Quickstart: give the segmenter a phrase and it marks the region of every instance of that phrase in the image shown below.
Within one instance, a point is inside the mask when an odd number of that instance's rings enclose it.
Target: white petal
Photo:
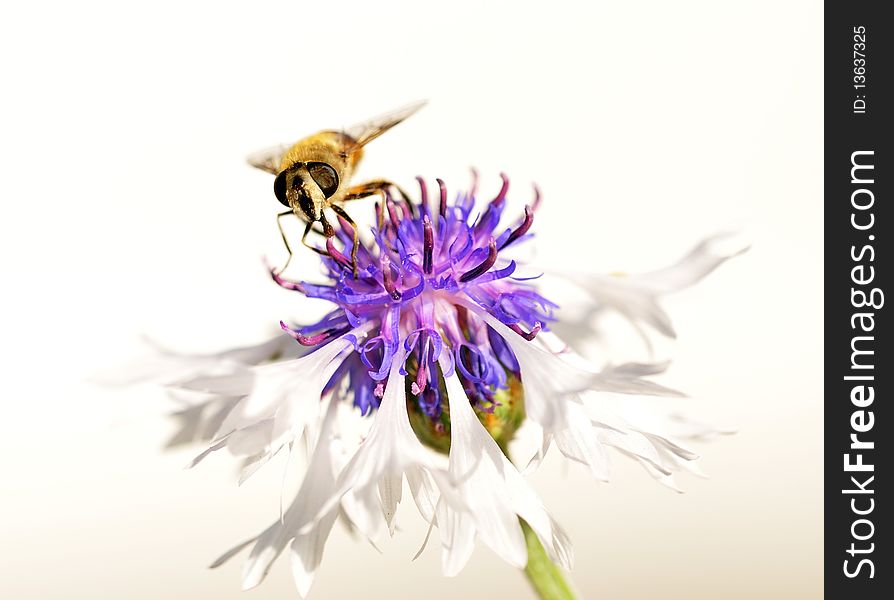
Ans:
[[[514,469],[492,438],[478,420],[455,372],[445,379],[451,426],[451,444],[449,456],[449,470],[451,477],[471,511],[475,530],[484,543],[505,560],[518,568],[523,568],[527,561],[527,550],[522,530],[506,485],[506,468]],[[455,524],[467,527],[461,518],[454,518]],[[450,368],[442,363],[442,369]],[[454,509],[447,507],[448,514]],[[454,531],[451,538],[459,533]]]
[[[605,367],[590,381],[590,390],[625,394],[667,396],[673,396],[680,397],[684,395],[680,392],[648,380],[641,377],[657,374],[665,371],[669,363],[626,363],[615,366],[610,365]]]
[[[378,484],[379,496],[383,513],[391,535],[393,535],[395,527],[394,519],[396,515],[397,507],[401,500],[403,485],[403,473],[384,473],[379,479]]]
[[[576,403],[570,402],[568,408],[568,429],[554,434],[553,438],[561,452],[568,458],[587,465],[595,479],[606,482],[610,480],[610,458],[604,444],[600,442],[595,434],[594,427],[584,408]]]
[[[379,498],[373,485],[364,490],[352,491],[341,496],[341,508],[345,513],[354,529],[362,534],[376,548],[380,547],[390,531],[385,519]]]
[[[346,357],[352,345],[351,336],[362,336],[371,325],[364,325],[316,350],[312,353],[297,359],[243,369],[225,375],[213,377],[198,377],[184,384],[213,392],[230,394],[239,392],[247,394],[239,400],[223,420],[218,431],[219,440],[226,440],[225,446],[233,455],[250,458],[249,468],[244,471],[242,480],[251,475],[255,468],[266,462],[285,445],[292,442],[314,427],[319,420],[322,390]]]
[[[284,523],[278,520],[259,536],[243,569],[242,582],[243,591],[251,589],[260,584],[266,576],[272,564],[288,543],[289,536]]]
[[[562,453],[568,458],[587,465],[597,480],[608,481],[610,461],[605,447],[611,447],[642,464],[650,474],[664,484],[679,491],[671,476],[674,472],[683,470],[702,476],[701,470],[693,462],[698,458],[695,453],[664,435],[660,427],[650,429],[642,428],[611,409],[606,396],[589,392],[582,395],[584,405],[567,401],[568,428],[561,431],[543,433],[543,446],[531,462],[530,469],[540,463],[548,448],[550,441],[554,440]],[[631,413],[641,422],[653,425],[660,422],[648,411],[636,411]],[[636,406],[642,404],[642,398],[631,397],[619,399],[619,406]],[[634,368],[629,371],[634,376],[640,373],[642,369]]]
[[[719,428],[694,421],[646,398],[628,397],[609,397],[586,394],[584,400],[590,417],[610,422],[615,431],[626,432],[623,438],[605,439],[624,453],[638,460],[656,479],[677,489],[669,478],[671,472],[686,471],[700,477],[705,476],[696,462],[698,455],[677,440],[700,439],[710,439],[718,435],[733,433],[733,430]]]
[[[656,295],[647,288],[643,288],[634,283],[629,277],[608,275],[591,275],[586,282],[586,288],[590,295],[598,304],[600,308],[608,307],[616,311],[636,326],[641,322],[648,324],[662,334],[671,338],[675,338],[676,334],[669,316],[658,303]]]
[[[609,391],[618,393],[680,396],[679,392],[641,378],[645,376],[660,373],[666,368],[667,364],[628,363],[616,366],[609,365],[599,372],[590,371],[571,364],[519,336],[500,321],[476,305],[463,303],[478,315],[506,341],[518,361],[525,393],[525,407],[527,416],[541,427],[546,434],[568,430],[567,407],[569,401],[579,401],[578,393],[585,390]],[[572,358],[581,358],[569,351],[565,354]]]
[[[335,486],[332,422],[337,408],[331,401],[321,428],[319,440],[315,448],[303,481],[292,503],[277,520],[256,539],[248,560],[243,571],[243,589],[250,589],[260,584],[268,572],[273,562],[291,543],[293,575],[301,598],[306,596],[312,583],[314,574],[322,557],[323,548],[337,516],[337,511],[333,510],[315,522],[311,529],[302,533],[301,526],[308,513],[316,514],[328,499]],[[222,556],[213,566],[217,566],[230,558],[248,543],[244,543]]]
[[[454,574],[468,559],[469,538],[473,532],[487,545],[505,560],[518,568],[523,568],[527,561],[527,549],[519,519],[523,518],[537,534],[550,556],[566,565],[570,563],[570,551],[566,537],[549,515],[531,488],[508,459],[478,419],[468,400],[456,372],[445,378],[451,421],[450,474],[469,510],[471,521],[455,514],[456,510],[448,505],[439,514],[439,527],[444,527],[440,520],[446,520],[449,526],[442,534],[443,562],[445,573]],[[449,367],[443,362],[442,370]]]
[[[434,518],[436,508],[439,498],[438,488],[433,478],[426,470],[418,468],[410,469],[406,472],[407,481],[418,509],[424,520],[431,523]]]
[[[566,429],[565,402],[561,400],[561,395],[587,389],[595,374],[577,368],[566,363],[554,355],[527,341],[477,305],[465,304],[480,317],[506,341],[518,361],[525,392],[525,407],[527,416],[540,425],[546,431]]]
[[[201,374],[171,383],[171,386],[191,390],[229,396],[243,396],[251,392],[254,382],[254,373],[249,367],[238,365],[233,365],[229,372],[221,374]]]
[[[678,291],[699,281],[727,260],[748,250],[741,243],[733,244],[733,250],[717,249],[734,234],[720,234],[702,241],[678,262],[668,267],[651,272],[628,276],[586,275],[566,275],[570,281],[586,290],[594,300],[602,306],[612,308],[628,319],[637,329],[639,322],[646,323],[661,333],[672,338],[676,335],[669,317],[657,302],[660,296]]]
[[[656,447],[644,436],[635,430],[629,429],[621,433],[610,430],[604,430],[598,431],[597,435],[600,441],[621,451],[630,456],[640,459],[665,475],[671,474],[671,470],[664,466]]]
[[[395,512],[400,501],[403,477],[407,476],[414,494],[424,494],[425,498],[417,498],[417,506],[423,507],[430,504],[431,490],[423,482],[423,474],[432,477],[441,492],[448,498],[452,498],[445,476],[440,473],[428,449],[423,446],[411,428],[406,403],[405,379],[400,373],[405,353],[402,348],[394,356],[388,380],[381,403],[367,437],[339,476],[337,488],[326,507],[336,505],[344,496],[353,510],[352,519],[356,527],[374,543],[377,535],[379,521],[374,513],[375,505],[379,504],[379,514],[384,514],[389,530],[393,532]]]
[[[154,351],[153,355],[106,373],[100,373],[92,378],[96,383],[104,385],[131,385],[149,381],[161,383],[171,382],[190,378],[204,372],[230,368],[236,365],[253,365],[283,356],[291,358],[305,352],[288,336],[280,334],[259,344],[232,349],[217,353],[200,355],[175,353],[161,347],[150,340],[146,340]]]
[[[443,574],[448,577],[456,576],[467,564],[474,550],[475,529],[472,516],[464,511],[449,509],[446,503],[439,503],[437,513],[437,520],[442,550],[442,566]]]
[[[172,394],[174,400],[180,400],[184,407],[171,415],[177,422],[177,429],[165,445],[170,448],[194,442],[210,442],[214,437],[225,417],[239,401],[239,397],[219,396],[204,398],[198,401],[181,399]]]
[[[248,387],[242,391],[247,394],[228,416],[221,426],[221,434],[246,427],[262,419],[272,417],[281,407],[298,407],[305,408],[307,404],[318,406],[320,394],[324,385],[342,362],[334,359],[350,346],[351,342],[342,338],[327,344],[316,351],[302,358],[252,368],[248,377],[237,382],[225,380],[224,384],[230,387],[241,384]]]
[[[310,591],[317,569],[321,563],[323,551],[337,513],[330,515],[315,528],[305,535],[299,535],[293,539],[291,546],[291,564],[293,577],[299,597],[303,599],[307,597]]]
[[[597,436],[602,443],[613,447],[622,453],[638,461],[655,479],[678,492],[681,491],[672,478],[673,473],[682,470],[701,476],[701,470],[693,463],[698,457],[695,453],[659,435],[630,428],[621,433],[613,430],[602,430],[597,432]]]
[[[632,277],[636,284],[657,294],[665,294],[675,292],[690,286],[698,282],[726,261],[747,251],[750,247],[735,238],[739,235],[734,232],[728,232],[715,235],[703,240],[698,244],[678,262],[668,267],[647,273],[638,274]]]
[[[659,433],[665,436],[676,439],[709,440],[720,435],[727,435],[735,433],[736,429],[728,427],[720,427],[693,419],[684,414],[674,411],[662,406],[655,406],[646,399],[632,398],[625,398],[623,402],[619,400],[614,404],[614,410],[626,420],[640,430]]]

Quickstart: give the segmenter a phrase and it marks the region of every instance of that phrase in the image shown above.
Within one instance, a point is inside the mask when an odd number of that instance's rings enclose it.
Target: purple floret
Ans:
[[[303,326],[280,325],[295,339],[305,346],[322,346],[365,324],[373,324],[367,337],[354,345],[353,352],[332,377],[325,391],[346,390],[364,416],[377,408],[394,358],[403,345],[406,356],[401,374],[410,376],[408,383],[411,397],[420,411],[434,420],[441,416],[442,404],[437,362],[446,352],[474,406],[481,411],[493,411],[496,391],[507,387],[508,372],[519,378],[518,364],[508,344],[471,309],[484,310],[529,341],[552,320],[556,305],[539,294],[531,281],[512,278],[517,263],[500,257],[502,250],[526,242],[540,196],[537,190],[532,206],[525,206],[523,216],[511,227],[499,228],[510,182],[503,174],[500,193],[475,215],[475,186],[448,204],[446,187],[440,179],[438,205],[429,207],[427,186],[420,177],[420,202],[396,201],[387,193],[384,204],[375,204],[376,226],[372,228],[373,244],[361,244],[357,254],[357,276],[350,258],[354,228],[340,217],[333,237],[326,239],[327,256],[321,256],[330,284],[287,281],[272,269],[273,280],[286,289],[331,302],[336,307],[318,322]]]

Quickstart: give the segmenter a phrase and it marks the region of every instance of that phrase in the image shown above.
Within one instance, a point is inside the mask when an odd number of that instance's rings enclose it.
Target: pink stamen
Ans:
[[[433,247],[434,243],[433,238],[433,229],[430,220],[427,215],[423,217],[423,242],[423,272],[427,275],[432,273],[433,269]]]
[[[501,245],[500,249],[502,249],[509,245],[525,234],[530,228],[533,222],[533,209],[529,206],[525,206],[524,210],[525,216],[522,222],[508,237],[505,242]]]
[[[301,283],[285,279],[286,278],[281,277],[278,271],[274,268],[264,259],[265,265],[269,272],[272,278],[279,286],[292,291],[298,291],[302,293],[306,293]]]
[[[327,252],[329,253],[330,257],[343,267],[347,269],[354,269],[350,259],[335,248],[332,238],[327,238],[326,243]]]
[[[350,223],[341,216],[337,215],[338,220],[341,228],[347,235],[349,237],[353,237],[354,232],[354,228],[350,224]]]
[[[460,282],[464,283],[473,280],[488,271],[496,262],[498,252],[496,247],[495,240],[491,237],[488,244],[488,256],[477,266],[464,273],[460,278]]]
[[[535,213],[537,211],[540,205],[541,201],[541,191],[539,187],[536,183],[533,183],[534,193],[535,193],[535,197],[532,203],[532,209]]]
[[[390,220],[396,235],[400,221],[398,217],[395,209],[395,205],[391,198],[390,194],[386,190],[386,205]]]
[[[436,179],[439,187],[440,196],[439,203],[439,213],[441,217],[445,217],[447,209],[447,193],[446,186],[443,180],[439,179]]]
[[[492,200],[490,204],[495,205],[501,204],[505,201],[506,195],[508,191],[509,185],[509,180],[508,176],[504,173],[499,173],[502,180],[501,188],[497,196]]]
[[[424,179],[420,176],[416,176],[416,180],[418,183],[420,189],[420,193],[421,205],[426,208],[428,207],[428,197],[427,186]]]
[[[383,286],[395,301],[399,301],[402,296],[401,292],[396,288],[391,267],[391,262],[387,255],[383,254],[380,261],[383,275]]]
[[[541,330],[542,326],[540,322],[536,322],[533,328],[530,333],[525,333],[518,324],[512,324],[507,326],[519,335],[528,341],[532,341]]]
[[[333,330],[327,330],[316,335],[312,336],[306,336],[297,331],[292,329],[284,322],[280,321],[281,328],[285,331],[294,339],[304,346],[315,346],[331,338],[334,332]]]
[[[384,228],[384,223],[382,209],[382,207],[377,201],[374,205],[374,207],[376,218],[377,227],[381,230]]]
[[[427,346],[424,352],[420,353],[420,359],[421,363],[418,370],[416,379],[411,386],[411,390],[414,395],[420,395],[426,388],[428,376],[427,371],[427,364],[425,361],[425,357],[427,354]]]

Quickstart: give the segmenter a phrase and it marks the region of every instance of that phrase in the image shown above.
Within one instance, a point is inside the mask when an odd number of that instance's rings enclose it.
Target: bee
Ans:
[[[341,205],[346,202],[379,194],[385,199],[388,188],[395,187],[406,201],[407,196],[399,187],[387,180],[379,179],[352,185],[351,178],[363,156],[364,146],[419,110],[426,102],[421,101],[343,130],[325,130],[309,136],[289,146],[282,145],[248,157],[249,164],[276,176],[273,187],[276,198],[289,209],[277,215],[277,223],[289,256],[286,264],[280,271],[285,270],[293,255],[284,231],[281,218],[293,214],[306,222],[302,243],[316,252],[329,256],[327,252],[307,243],[307,237],[318,222],[324,236],[329,239],[335,233],[324,212],[327,208],[350,224],[353,230],[353,244],[351,257],[355,278],[357,274],[357,253],[359,246],[358,227]]]

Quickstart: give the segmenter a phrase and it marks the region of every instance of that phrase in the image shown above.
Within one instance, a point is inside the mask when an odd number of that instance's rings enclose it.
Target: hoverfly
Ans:
[[[345,202],[378,194],[384,198],[388,189],[394,186],[406,200],[406,194],[390,181],[379,179],[351,186],[350,181],[363,155],[364,146],[413,114],[426,103],[421,101],[341,131],[325,130],[302,139],[290,146],[281,146],[258,153],[247,158],[250,165],[276,175],[273,186],[275,197],[290,210],[277,214],[277,223],[289,256],[283,271],[288,265],[293,255],[280,220],[292,213],[307,222],[301,243],[322,255],[329,255],[326,251],[309,244],[306,238],[318,221],[326,238],[332,237],[334,230],[327,220],[324,210],[329,208],[353,227],[353,244],[351,256],[355,278],[357,274],[357,253],[359,246],[358,227],[341,205]]]

